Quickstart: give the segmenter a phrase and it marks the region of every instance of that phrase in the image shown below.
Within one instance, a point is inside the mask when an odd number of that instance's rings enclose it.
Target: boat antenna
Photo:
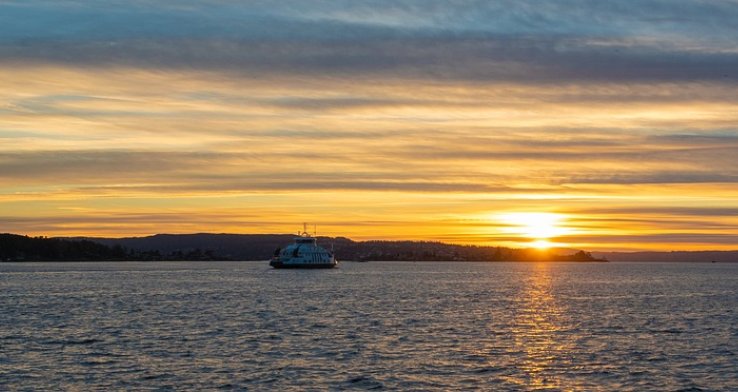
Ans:
[[[317,226],[318,225],[314,224],[314,234],[313,234],[316,238],[317,236]]]
[[[307,234],[307,223],[305,222],[303,222],[303,233],[306,234]]]

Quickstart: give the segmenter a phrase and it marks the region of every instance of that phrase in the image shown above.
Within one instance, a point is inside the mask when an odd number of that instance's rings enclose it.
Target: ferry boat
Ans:
[[[333,268],[339,264],[333,253],[317,245],[317,240],[315,236],[307,232],[305,227],[298,235],[294,243],[282,248],[278,248],[275,252],[269,264],[276,269],[285,268],[300,268],[304,269],[325,268]]]

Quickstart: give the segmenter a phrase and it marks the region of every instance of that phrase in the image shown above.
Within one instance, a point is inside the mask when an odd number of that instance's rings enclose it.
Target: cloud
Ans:
[[[321,3],[289,2],[280,5],[215,2],[177,6],[173,3],[117,3],[113,9],[102,3],[88,8],[76,2],[55,4],[44,2],[2,4],[0,58],[4,64],[57,64],[80,67],[128,66],[155,69],[196,69],[242,74],[356,77],[532,83],[609,82],[708,82],[735,83],[738,79],[738,53],[732,44],[738,37],[738,31],[733,22],[738,14],[738,6],[728,3],[642,1],[627,7],[571,1],[567,5],[555,2],[462,2],[464,6],[435,1],[432,6],[415,1],[398,2],[336,3],[328,7]]]
[[[167,152],[157,151],[36,151],[24,153],[0,153],[0,164],[3,168],[0,177],[8,185],[43,184],[66,188],[67,192],[118,193],[148,193],[161,194],[233,192],[331,190],[407,191],[414,192],[512,192],[511,188],[457,178],[444,175],[431,180],[411,173],[353,170],[337,172],[323,166],[324,162],[304,170],[288,168],[300,168],[309,157],[304,153],[295,158],[286,153],[277,158],[273,152],[244,154],[237,153]],[[85,184],[99,185],[80,187]],[[270,162],[276,162],[276,169]]]
[[[176,39],[117,40],[102,42],[68,42],[52,40],[25,44],[0,44],[0,58],[4,64],[54,64],[83,67],[127,66],[154,69],[187,69],[210,70],[243,75],[259,74],[276,76],[293,75],[308,77],[331,75],[342,77],[450,80],[463,80],[492,83],[508,82],[527,83],[616,82],[656,83],[661,82],[710,82],[735,83],[738,79],[738,53],[695,53],[644,46],[625,48],[621,51],[605,50],[565,38],[487,37],[473,38],[366,39],[355,42],[281,42],[204,39]],[[566,52],[558,50],[561,45],[570,47]]]
[[[3,168],[0,178],[11,179],[17,182],[48,182],[54,179],[59,182],[72,181],[88,182],[109,179],[111,182],[153,178],[164,174],[209,165],[219,154],[191,152],[187,153],[127,151],[107,151],[39,151],[20,153],[0,153],[0,164]]]
[[[677,244],[700,244],[733,245],[738,243],[738,234],[728,233],[665,233],[661,234],[614,235],[598,236],[590,236],[582,235],[557,238],[558,240],[584,243],[605,241],[614,244],[662,244],[666,243]]]
[[[184,232],[210,226],[215,231],[246,231],[234,216],[271,232],[303,220],[333,222],[337,233],[350,226],[358,238],[429,238],[478,243],[528,241],[496,232],[500,225],[488,216],[499,211],[569,211],[577,232],[571,243],[619,241],[629,235],[664,233],[731,234],[738,190],[738,97],[735,93],[738,65],[738,3],[733,1],[649,0],[600,3],[582,0],[454,1],[417,0],[301,1],[41,1],[0,1],[0,205],[9,225],[38,233],[85,233],[98,227],[132,234],[165,230]],[[672,237],[645,237],[651,247]],[[690,248],[687,237],[676,236],[673,244]],[[727,248],[731,237],[716,237],[714,243]]]
[[[664,217],[677,217],[681,216],[694,217],[729,217],[738,216],[738,207],[689,207],[679,206],[657,207],[650,206],[634,207],[607,208],[592,208],[585,210],[579,210],[579,213],[586,214],[628,215],[643,216],[648,215],[648,217],[642,219],[653,219],[653,215]]]
[[[564,183],[577,184],[630,184],[634,185],[641,184],[673,184],[696,183],[734,183],[738,182],[738,173],[722,174],[724,173],[684,171],[682,172],[666,171],[661,172],[649,173],[627,173],[574,176],[565,180]]]

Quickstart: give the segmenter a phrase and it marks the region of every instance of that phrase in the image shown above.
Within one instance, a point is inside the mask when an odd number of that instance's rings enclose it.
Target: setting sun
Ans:
[[[534,248],[543,250],[548,249],[554,246],[555,245],[551,242],[547,240],[536,240],[532,242],[531,241],[530,246]]]
[[[525,238],[531,240],[529,246],[540,249],[544,249],[549,248],[555,245],[550,239],[570,233],[571,231],[563,226],[565,219],[565,215],[554,213],[540,213],[526,212],[524,213],[510,213],[502,215],[500,219],[508,228],[508,232]]]

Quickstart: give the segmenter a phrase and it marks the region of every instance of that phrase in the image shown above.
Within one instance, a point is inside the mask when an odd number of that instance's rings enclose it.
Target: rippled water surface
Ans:
[[[344,263],[336,270],[271,270],[266,263],[243,262],[177,263],[0,263],[0,390],[224,389],[229,390],[567,390],[738,390],[738,264],[506,263]]]

